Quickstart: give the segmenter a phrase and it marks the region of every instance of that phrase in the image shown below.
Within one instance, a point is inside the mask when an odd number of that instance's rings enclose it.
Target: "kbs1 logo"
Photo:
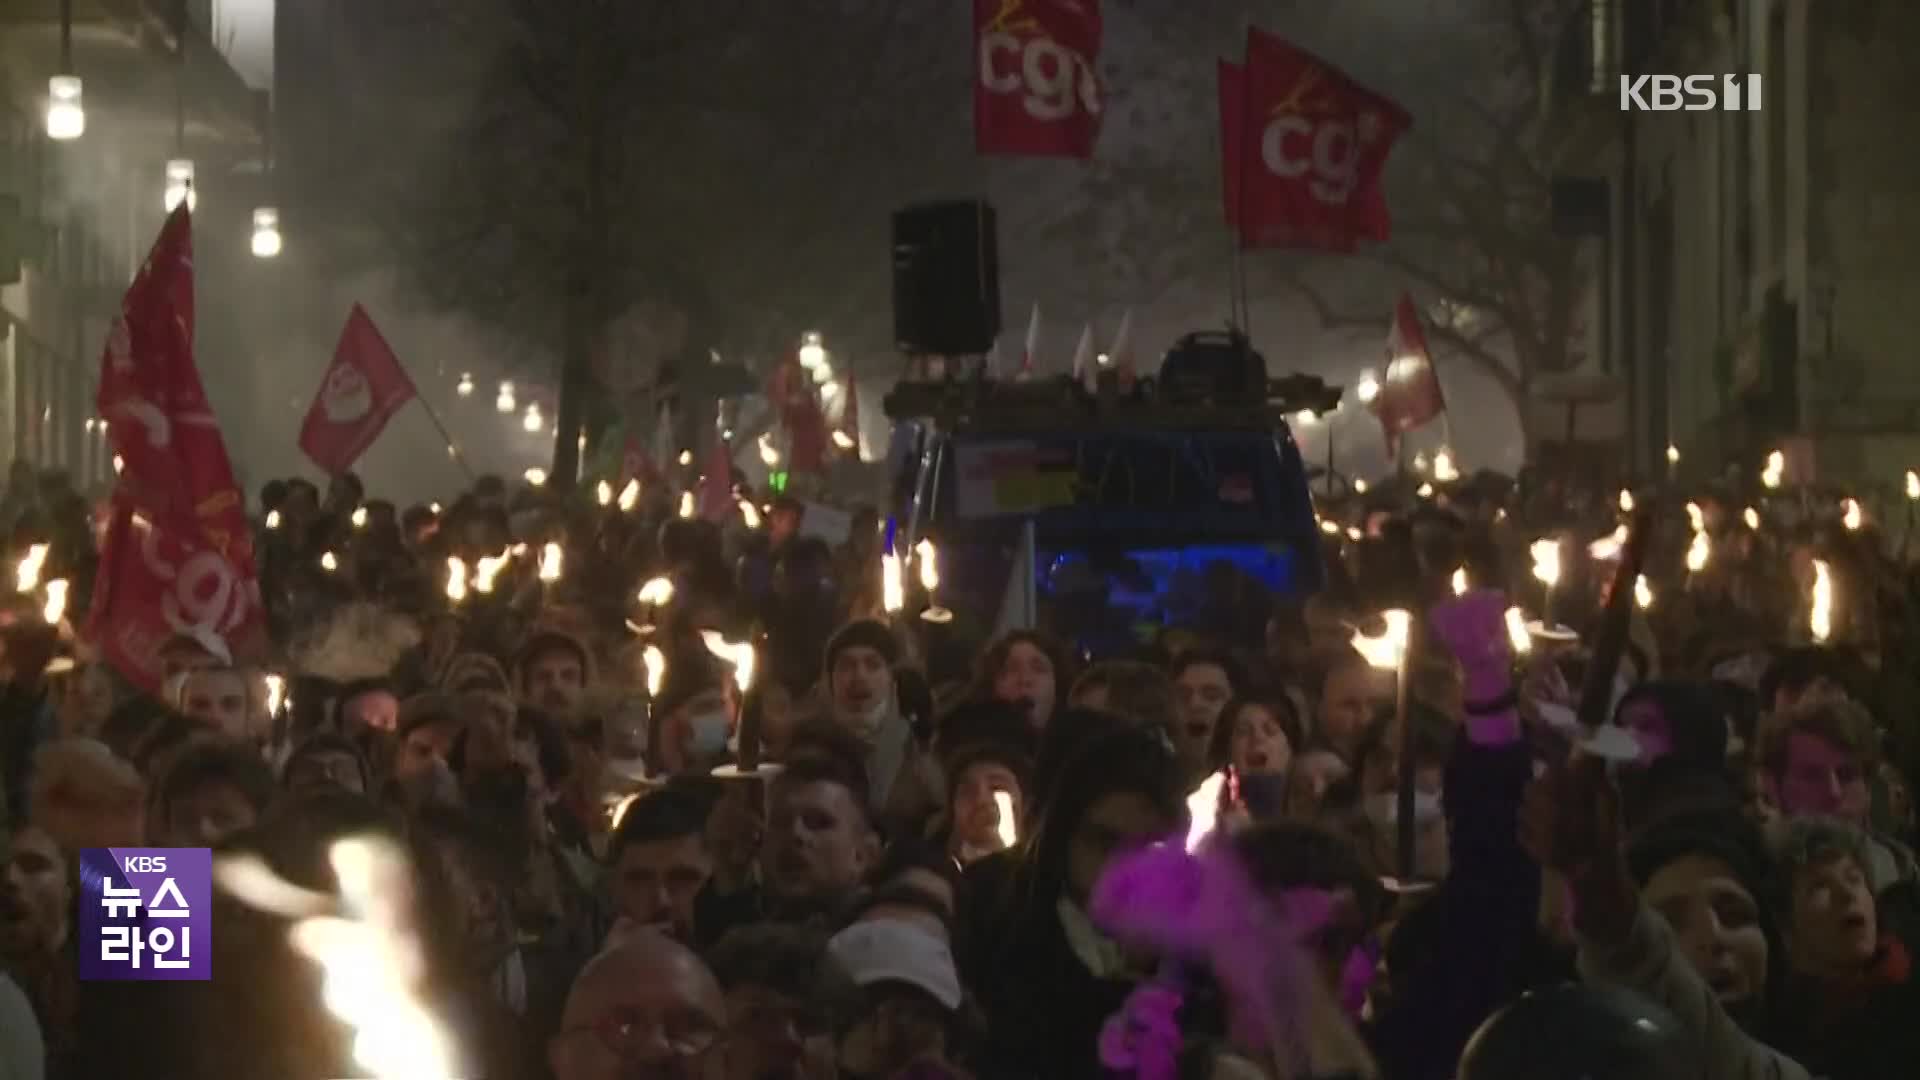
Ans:
[[[80,855],[81,894],[79,976],[84,981],[204,981],[211,978],[212,857],[208,848],[85,848]]]
[[[1720,76],[1702,75],[1687,76],[1659,75],[1620,76],[1620,111],[1760,111],[1763,105],[1762,76],[1758,74],[1739,75],[1728,74]]]

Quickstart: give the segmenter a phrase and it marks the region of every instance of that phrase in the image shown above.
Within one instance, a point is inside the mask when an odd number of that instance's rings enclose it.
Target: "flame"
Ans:
[[[1855,499],[1849,497],[1843,500],[1843,526],[1850,531],[1857,531],[1863,526],[1863,513],[1860,503]]]
[[[544,582],[556,582],[561,579],[564,565],[564,548],[557,542],[548,542],[543,547],[538,565],[539,579]]]
[[[1669,444],[1666,450],[1666,459],[1670,465],[1677,465],[1681,459],[1681,453],[1677,446]]]
[[[857,444],[855,440],[843,430],[835,430],[832,435],[835,446],[844,451],[853,450]]]
[[[1423,473],[1429,471],[1429,462],[1426,452],[1422,451],[1415,454],[1412,464],[1415,471]]]
[[[1741,518],[1748,529],[1757,532],[1761,526],[1761,518],[1757,510],[1752,507],[1746,507]]]
[[[668,577],[658,576],[647,581],[639,591],[638,598],[640,603],[655,606],[667,604],[672,600],[674,593],[674,585]]]
[[[920,583],[930,593],[938,589],[940,581],[938,566],[938,552],[933,542],[929,539],[922,539],[914,548],[915,560],[918,566]]]
[[[1508,607],[1504,614],[1504,622],[1509,644],[1515,655],[1525,655],[1531,651],[1532,641],[1524,615],[1518,607]]]
[[[45,603],[43,611],[44,620],[49,624],[59,624],[65,616],[69,583],[64,579],[54,579],[45,584]]]
[[[663,684],[666,664],[663,652],[657,646],[647,645],[643,651],[642,656],[649,698],[657,699]]]
[[[1356,478],[1352,484],[1353,491],[1357,494],[1364,494],[1368,491],[1368,487],[1367,483],[1364,479]]]
[[[691,519],[695,512],[695,499],[692,491],[684,491],[681,496],[678,509],[678,516],[683,519]]]
[[[18,563],[16,573],[16,587],[18,592],[23,593],[31,592],[38,588],[41,573],[49,553],[49,544],[38,543],[30,546],[27,553]]]
[[[1349,527],[1346,531],[1347,540],[1358,543],[1365,537],[1363,531],[1357,527]]]
[[[610,483],[603,480],[596,485],[596,497],[598,505],[605,507],[613,503],[615,494]]]
[[[465,600],[468,594],[469,570],[464,560],[457,556],[449,556],[447,559],[448,575],[445,592],[448,599],[457,603]]]
[[[429,509],[430,513],[437,517],[441,515],[443,510],[442,504],[437,501],[429,503]]]
[[[1920,472],[1910,469],[1905,472],[1905,490],[1907,498],[1911,500],[1920,500]]]
[[[1451,586],[1454,596],[1464,596],[1469,589],[1469,581],[1466,569],[1462,567],[1456,569],[1451,576]]]
[[[1340,526],[1334,521],[1324,519],[1320,521],[1320,528],[1323,533],[1330,536],[1337,536],[1340,532]]]
[[[898,613],[904,606],[904,589],[900,557],[891,551],[882,556],[883,586],[883,608],[887,613]]]
[[[622,512],[631,512],[637,506],[641,492],[641,487],[638,479],[630,479],[618,496],[617,505]]]
[[[1619,494],[1617,502],[1619,509],[1622,513],[1632,513],[1635,507],[1634,497],[1629,489],[1622,488]]]
[[[338,567],[338,561],[334,553],[330,550],[323,553],[320,560],[320,566],[326,572],[331,573],[336,571]]]
[[[272,510],[266,515],[265,522],[265,527],[269,530],[276,530],[280,528],[282,519],[279,510]]]
[[[1434,479],[1441,482],[1449,482],[1457,480],[1459,476],[1451,451],[1443,447],[1434,457],[1432,474]]]
[[[1223,769],[1209,777],[1198,789],[1187,798],[1190,823],[1186,844],[1188,851],[1196,851],[1215,827],[1220,794],[1227,781],[1227,772]]]
[[[1617,527],[1613,533],[1596,541],[1589,545],[1588,552],[1591,558],[1598,561],[1611,561],[1619,558],[1628,537],[1628,527],[1624,524]]]
[[[758,448],[760,457],[763,463],[770,467],[777,467],[780,463],[781,457],[778,451],[773,446],[769,435],[762,434],[758,441]]]
[[[512,560],[511,552],[493,556],[484,556],[478,560],[474,583],[476,590],[482,594],[491,594],[494,590],[496,579]]]
[[[693,459],[693,455],[691,450],[682,450],[678,456],[677,461],[680,466],[691,466]]]
[[[124,459],[121,455],[115,454],[112,459],[112,467],[115,474],[119,475],[123,472],[125,465]]]
[[[263,677],[266,697],[265,701],[267,714],[271,717],[277,716],[286,700],[286,681],[282,676],[275,674],[268,674]]]
[[[1014,811],[1013,799],[1010,793],[996,789],[992,795],[996,807],[998,836],[1004,848],[1012,848],[1018,843],[1018,827]]]
[[[1704,531],[1706,526],[1704,512],[1700,505],[1696,502],[1687,502],[1686,507],[1686,512],[1688,516],[1690,530],[1696,533]]]
[[[527,469],[523,475],[524,479],[530,486],[537,487],[544,486],[548,478],[546,470],[536,467]]]
[[[342,915],[317,915],[299,921],[290,932],[293,946],[324,972],[322,996],[328,1010],[354,1030],[353,1051],[355,1062],[382,1080],[399,1080],[403,1077],[447,1077],[455,1072],[453,1044],[418,994],[426,969],[424,950],[413,928],[413,891],[406,857],[385,842],[369,837],[340,840],[331,845],[330,861],[341,887]]]
[[[1422,499],[1429,499],[1433,497],[1435,490],[1431,483],[1422,483],[1415,493]]]
[[[709,652],[717,658],[733,666],[736,686],[743,694],[751,688],[756,666],[756,651],[751,641],[728,642],[718,631],[703,631],[702,640]]]
[[[1560,541],[1550,538],[1543,538],[1530,545],[1529,551],[1533,561],[1533,576],[1544,584],[1551,588],[1557,584],[1561,576]]]
[[[1652,608],[1655,601],[1655,595],[1646,577],[1643,573],[1636,578],[1635,587],[1635,600],[1638,607],[1643,610]]]
[[[1371,666],[1382,669],[1397,670],[1405,656],[1411,622],[1411,614],[1403,609],[1391,609],[1381,613],[1387,627],[1380,637],[1368,637],[1356,629],[1351,640],[1353,646]]]
[[[1781,486],[1784,476],[1785,460],[1783,452],[1776,450],[1769,453],[1761,477],[1763,485],[1770,489],[1776,489]]]
[[[366,526],[368,519],[368,511],[364,506],[356,508],[351,516],[351,523],[355,529],[362,529]]]
[[[1700,572],[1707,566],[1711,555],[1711,543],[1705,531],[1695,531],[1686,555],[1686,565],[1690,572]]]
[[[748,498],[739,498],[737,501],[745,526],[750,529],[759,529],[762,525],[762,518],[759,510]]]
[[[1815,577],[1811,591],[1809,614],[1809,628],[1815,641],[1821,643],[1828,641],[1832,632],[1833,592],[1829,563],[1817,559],[1812,562]]]

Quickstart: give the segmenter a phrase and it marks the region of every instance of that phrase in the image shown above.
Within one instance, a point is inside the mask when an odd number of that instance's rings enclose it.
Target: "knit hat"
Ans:
[[[861,619],[847,623],[829,639],[824,658],[824,672],[831,673],[838,655],[847,649],[858,647],[870,648],[879,653],[890,668],[899,663],[899,645],[888,626],[876,619]]]

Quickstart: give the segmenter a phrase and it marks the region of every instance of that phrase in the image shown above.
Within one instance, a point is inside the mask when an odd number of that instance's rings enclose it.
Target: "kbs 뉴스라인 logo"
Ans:
[[[211,978],[211,931],[212,861],[210,848],[88,848],[81,851],[79,977],[87,981],[204,981]]]
[[[1621,111],[1762,111],[1763,81],[1760,74],[1734,75],[1623,75],[1619,77],[1619,106]]]

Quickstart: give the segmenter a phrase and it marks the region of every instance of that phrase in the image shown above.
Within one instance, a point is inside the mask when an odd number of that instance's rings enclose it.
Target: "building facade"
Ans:
[[[1587,0],[1562,42],[1545,133],[1561,176],[1604,194],[1593,241],[1601,253],[1599,365],[1619,376],[1627,403],[1626,448],[1642,476],[1657,472],[1672,444],[1693,476],[1736,465],[1752,473],[1774,448],[1788,452],[1790,478],[1890,491],[1920,459],[1920,370],[1910,357],[1911,321],[1920,310],[1920,146],[1904,136],[1920,82],[1904,59],[1920,46],[1920,6],[1889,0]],[[1762,97],[1738,108],[1642,112],[1622,96],[1622,76],[1759,75]]]
[[[199,320],[202,366],[237,342],[221,305],[205,301],[207,277],[222,275],[224,245],[245,245],[264,170],[266,99],[237,73],[215,41],[234,46],[253,40],[235,31],[231,4],[199,0],[9,0],[0,3],[0,447],[11,459],[70,471],[81,486],[102,485],[113,475],[103,425],[93,412],[101,349],[125,287],[140,265],[166,212],[167,162],[180,158],[194,162],[196,248],[203,264]],[[54,140],[47,131],[49,79],[64,74],[82,78],[85,131],[78,138]]]

